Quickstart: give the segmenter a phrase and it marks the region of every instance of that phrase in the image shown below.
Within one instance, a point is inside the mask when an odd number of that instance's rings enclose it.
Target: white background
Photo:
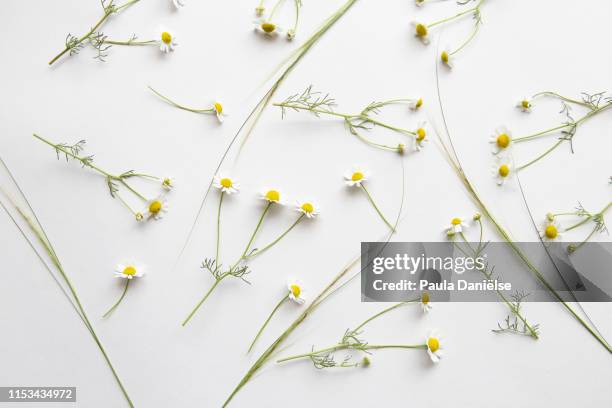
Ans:
[[[322,209],[320,218],[300,225],[269,253],[253,261],[252,286],[226,280],[185,329],[179,323],[213,281],[198,265],[213,253],[216,192],[210,197],[184,254],[177,260],[219,156],[253,105],[266,90],[265,82],[277,65],[343,2],[306,0],[296,41],[268,40],[252,32],[254,1],[195,2],[175,13],[167,0],[144,0],[109,21],[103,31],[113,39],[152,38],[161,23],[175,30],[180,45],[172,55],[161,55],[156,48],[113,47],[105,64],[95,61],[89,48],[48,68],[47,61],[61,49],[66,32],[84,33],[101,14],[97,1],[4,1],[1,14],[2,62],[0,66],[0,152],[24,189],[54,245],[137,407],[219,407],[261,351],[299,314],[296,306],[286,304],[274,318],[252,355],[244,354],[251,338],[281,296],[287,275],[301,276],[314,296],[359,250],[360,241],[377,240],[386,230],[362,194],[351,194],[342,183],[342,173],[356,162],[371,168],[370,190],[390,218],[398,210],[401,170],[398,155],[370,148],[349,135],[338,121],[292,112],[282,121],[278,108],[268,107],[233,169],[230,159],[225,167],[243,184],[241,193],[226,200],[223,215],[222,257],[230,261],[241,252],[262,208],[256,194],[263,186],[278,186],[292,197],[316,197]],[[464,406],[477,407],[610,405],[610,355],[556,303],[526,304],[527,318],[542,325],[541,340],[490,333],[507,312],[501,304],[438,304],[427,317],[409,307],[373,323],[364,335],[371,343],[419,343],[430,327],[440,328],[446,334],[447,356],[435,367],[422,351],[377,351],[370,369],[316,371],[309,362],[266,366],[234,399],[233,406]],[[517,98],[547,89],[571,95],[610,89],[609,17],[612,7],[608,1],[490,1],[483,8],[484,25],[473,43],[459,55],[454,72],[441,71],[441,85],[448,121],[462,162],[489,207],[516,240],[537,240],[515,182],[500,189],[493,183],[488,138],[496,127],[506,123],[517,136],[554,126],[561,122],[558,101],[542,100],[530,116],[513,108]],[[373,100],[424,96],[424,110],[415,114],[394,106],[384,113],[386,118],[408,128],[425,119],[440,125],[434,78],[436,37],[442,32],[441,46],[458,44],[471,30],[470,17],[433,33],[433,43],[427,48],[412,36],[410,20],[433,21],[456,12],[454,2],[433,2],[420,10],[409,0],[359,1],[300,63],[272,100],[279,101],[311,84],[337,98],[339,111],[358,111]],[[124,407],[123,397],[87,331],[7,217],[0,216],[2,281],[0,285],[0,385],[68,385],[78,387],[78,407]],[[573,156],[565,145],[521,175],[529,202],[539,221],[547,211],[569,211],[579,202],[597,212],[611,197],[609,115],[604,114],[579,128]],[[395,240],[443,240],[442,228],[454,215],[470,216],[475,208],[433,142],[421,152],[406,156],[406,214]],[[33,131],[60,143],[85,139],[98,165],[115,173],[131,169],[176,177],[177,189],[170,194],[171,210],[162,221],[137,224],[119,202],[110,198],[102,177],[73,163],[57,162],[53,150],[32,138]],[[330,343],[384,305],[360,303],[358,279],[328,301],[297,330],[280,355],[295,354]],[[131,258],[148,265],[148,275],[132,285],[123,303],[108,320],[100,317],[121,293],[123,283],[112,277],[115,264]],[[223,101],[230,115],[222,126],[211,116],[200,116],[169,107],[147,91],[147,84],[191,106],[206,106],[215,98]],[[271,213],[257,242],[267,242],[295,218],[295,212],[285,209]],[[609,304],[590,304],[586,308],[607,338],[612,338]],[[549,139],[516,148],[516,162],[525,162],[553,142]],[[375,136],[396,142],[401,136],[376,131]],[[291,22],[290,1],[281,17]],[[582,239],[587,229],[567,238]],[[157,186],[143,185],[153,195]],[[487,239],[500,239],[490,230]]]

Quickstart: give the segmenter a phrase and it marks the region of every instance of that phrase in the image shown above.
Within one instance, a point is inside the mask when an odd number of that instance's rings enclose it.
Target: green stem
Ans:
[[[274,308],[257,333],[250,346],[247,352],[248,353],[250,353],[256,342],[266,327],[273,316],[284,302],[289,298],[289,294],[286,294],[278,303]]]
[[[256,249],[249,255],[244,257],[246,258],[244,259],[251,258],[262,253],[266,251],[272,247],[285,237],[294,227],[298,225],[298,224],[305,216],[306,215],[302,213],[290,227],[288,228],[280,235],[273,241],[261,249]]]
[[[215,267],[218,267],[219,258],[220,238],[220,233],[221,213],[221,209],[224,196],[225,195],[223,191],[221,191],[220,196],[217,214],[217,218],[216,239],[216,248],[215,263]]]
[[[201,109],[190,108],[180,104],[174,101],[160,93],[150,86],[148,86],[149,89],[160,98],[169,104],[179,109],[195,113],[205,114],[206,113],[212,113],[214,112],[214,108]]]
[[[431,28],[436,26],[453,20],[463,16],[467,14],[472,13],[478,10],[479,10],[480,7],[484,0],[480,0],[476,6],[474,7],[459,13],[455,15],[435,22],[428,25],[427,24],[427,28]]]
[[[534,94],[532,97],[532,100],[540,96],[552,96],[567,102],[571,103],[592,109],[592,107],[588,104],[583,101],[581,101],[574,99],[566,97],[555,92],[549,91],[545,91]]]
[[[272,9],[268,18],[268,21],[271,21],[274,15],[278,8],[285,0],[278,0],[277,2]]]
[[[554,150],[566,140],[560,139],[562,140],[559,140],[544,152],[535,158],[524,165],[520,166],[516,168],[516,172],[524,169],[535,163],[546,156],[547,155]]]
[[[371,195],[363,183],[361,183],[360,186],[366,194],[369,200],[378,214],[385,223],[390,229],[393,232],[395,232],[395,228],[390,224],[376,204]]]
[[[517,138],[513,139],[513,142],[517,143],[530,140],[546,135],[550,133],[571,126],[568,124],[565,124],[558,126],[547,130],[535,133],[530,135]]]
[[[123,41],[108,40],[104,40],[103,43],[106,44],[114,45],[129,46],[139,46],[156,45],[159,43],[155,40],[137,41],[133,40]]]
[[[245,259],[247,254],[253,243],[256,236],[256,235],[261,227],[262,224],[264,219],[272,204],[271,200],[270,202],[268,202],[263,211],[260,217],[255,229],[252,234],[249,241],[238,262],[241,260]]]
[[[119,299],[102,317],[105,318],[111,314],[118,306],[121,303],[125,296],[127,292],[131,279],[125,279],[126,283],[123,291]]]
[[[479,30],[481,24],[480,19],[478,19],[472,32],[468,37],[458,48],[453,51],[449,53],[449,57],[456,54],[466,47],[475,37]]]
[[[77,40],[73,47],[67,47],[52,59],[49,61],[48,65],[52,65],[54,63],[65,54],[76,46],[77,46],[90,37],[112,14],[116,13],[125,8],[141,0],[131,0],[121,6],[114,8],[110,8],[112,1],[109,5],[104,14],[88,32]]]
[[[357,346],[349,344],[337,344],[337,345],[307,353],[297,355],[277,360],[277,363],[281,363],[285,362],[304,358],[314,356],[325,353],[347,349],[353,349],[362,351],[382,349],[427,349],[427,344],[409,345],[394,344],[386,345],[370,345],[370,344]]]
[[[396,309],[407,305],[418,301],[420,299],[414,299],[416,300],[411,300],[399,303],[387,308],[365,320],[352,331],[356,332],[358,331],[372,321],[385,314]]]
[[[215,278],[215,282],[206,293],[204,296],[197,304],[187,317],[182,323],[182,326],[185,326],[191,319],[206,300],[217,286],[228,274],[227,271],[219,276],[219,278]]]

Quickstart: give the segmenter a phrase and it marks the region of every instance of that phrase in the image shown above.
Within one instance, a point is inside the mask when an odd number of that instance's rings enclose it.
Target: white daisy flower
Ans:
[[[170,53],[168,52],[174,51],[174,49],[178,44],[176,40],[175,36],[173,32],[163,27],[160,27],[160,38],[159,42],[160,46],[160,50],[165,53]]]
[[[427,25],[419,22],[413,21],[412,24],[414,28],[414,32],[415,36],[419,39],[425,44],[429,44],[428,31]]]
[[[549,242],[560,241],[562,237],[562,233],[561,235],[562,228],[559,223],[554,220],[547,219],[540,232],[540,235],[542,239]]]
[[[167,202],[162,194],[156,198],[148,202],[145,212],[145,217],[149,219],[153,218],[156,220],[163,218],[163,214],[167,212],[169,207]]]
[[[289,291],[289,299],[300,305],[304,304],[306,299],[305,300],[304,293],[303,285],[301,280],[290,277],[287,282],[287,287]]]
[[[448,234],[453,235],[456,233],[461,233],[463,230],[463,228],[467,228],[468,226],[464,218],[458,217],[456,217],[451,219],[450,223],[450,227],[446,226],[445,230]]]
[[[417,128],[414,133],[415,143],[415,148],[418,152],[419,151],[423,148],[428,141],[427,136],[427,131],[426,122],[423,122],[419,123]]]
[[[495,133],[490,137],[489,141],[492,145],[492,154],[498,154],[503,151],[511,147],[512,145],[512,135],[510,131],[505,127],[503,126],[496,129]]]
[[[355,186],[356,187],[360,187],[363,182],[367,181],[370,175],[369,171],[367,169],[357,166],[353,166],[352,170],[344,175],[346,185],[351,187]]]
[[[179,9],[185,6],[186,4],[185,0],[172,0],[172,2],[176,9]]]
[[[428,313],[433,307],[430,302],[430,296],[428,292],[423,292],[421,295],[421,302],[420,300],[421,307],[424,313]]]
[[[493,177],[495,178],[498,185],[500,186],[504,184],[508,179],[514,171],[513,166],[506,159],[499,157],[497,163],[493,165],[492,170]]]
[[[432,330],[426,338],[427,352],[432,361],[432,362],[436,363],[440,361],[440,360],[444,354],[443,339],[440,334],[437,330]]]
[[[172,190],[175,186],[175,181],[173,177],[167,176],[165,176],[161,178],[161,182],[162,188],[163,188],[168,191]]]
[[[132,263],[128,263],[124,264],[119,264],[117,265],[114,273],[116,277],[124,279],[132,279],[142,277],[145,275],[145,268],[143,266]]]
[[[238,182],[230,177],[222,175],[214,176],[213,186],[225,193],[229,194],[238,193],[240,186]]]
[[[217,118],[220,123],[223,123],[224,119],[224,118],[228,114],[224,112],[224,108],[221,102],[215,101],[213,104],[213,110]]]
[[[265,189],[260,193],[260,198],[264,200],[272,203],[276,203],[282,205],[284,204],[280,191],[276,189]]]
[[[440,59],[443,64],[449,68],[453,69],[453,59],[451,53],[446,49],[445,49],[441,52],[440,57]]]
[[[283,32],[283,29],[279,26],[266,19],[264,15],[253,22],[255,31],[260,32],[268,36],[275,36],[278,34]]]
[[[409,108],[414,111],[417,111],[423,104],[423,100],[422,98],[418,98],[409,102]]]
[[[519,100],[519,101],[516,105],[517,108],[521,109],[522,112],[530,113],[533,106],[532,101],[530,98],[523,98]]]
[[[320,210],[319,209],[316,203],[312,201],[301,201],[296,203],[296,210],[304,214],[308,218],[314,218],[319,215]]]

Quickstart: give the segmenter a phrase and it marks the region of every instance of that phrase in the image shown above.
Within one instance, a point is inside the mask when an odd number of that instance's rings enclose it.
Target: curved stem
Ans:
[[[217,277],[214,283],[206,293],[204,296],[198,303],[182,323],[182,326],[185,326],[191,319],[214,290],[221,281],[227,276],[227,272],[222,274],[218,279]]]
[[[150,86],[148,86],[149,89],[160,98],[169,104],[177,108],[190,112],[203,114],[204,113],[213,113],[215,108],[201,109],[189,108],[174,101],[160,93]]]
[[[382,345],[372,345],[368,344],[355,346],[350,344],[337,344],[337,345],[322,349],[310,352],[288,357],[281,359],[277,360],[277,363],[281,363],[308,357],[315,356],[320,354],[327,353],[340,350],[348,349],[352,349],[362,351],[382,349],[427,349],[427,344],[407,345],[398,344]]]
[[[533,95],[531,99],[534,99],[540,96],[552,96],[564,101],[567,102],[582,106],[591,109],[592,107],[583,101],[581,101],[563,96],[558,93],[550,91],[542,91],[544,92],[539,92]]]
[[[291,226],[272,242],[261,249],[257,249],[253,251],[250,255],[246,256],[245,254],[245,259],[247,258],[251,258],[262,253],[266,251],[276,244],[288,234],[305,216],[306,215],[302,213]]]
[[[123,41],[108,40],[104,40],[103,43],[106,44],[114,45],[129,46],[139,46],[156,45],[159,43],[155,40],[137,41],[133,40]]]
[[[127,292],[131,279],[125,279],[126,283],[123,291],[119,299],[102,317],[105,318],[109,315],[117,308],[124,298]]]
[[[479,30],[481,24],[480,19],[478,19],[472,32],[468,37],[458,48],[453,51],[449,53],[449,56],[455,55],[468,45],[475,37]]]
[[[384,216],[381,211],[376,204],[371,195],[363,183],[360,186],[366,194],[369,200],[378,214],[385,223],[390,229],[391,231],[395,232],[395,228],[388,221]]]
[[[272,9],[268,18],[268,21],[271,21],[274,15],[278,8],[285,0],[278,0],[277,2]]]
[[[274,308],[257,333],[250,346],[247,352],[248,353],[251,351],[255,344],[258,339],[266,327],[273,316],[283,303],[288,299],[289,295],[290,294],[286,294],[278,303]]]
[[[538,156],[524,165],[517,167],[516,171],[519,171],[524,169],[535,163],[546,156],[547,155],[555,149],[565,141],[566,140],[562,139],[558,141],[543,153]]]
[[[431,28],[436,26],[453,20],[463,16],[467,14],[472,13],[478,10],[479,10],[480,7],[484,0],[480,0],[476,6],[474,7],[459,13],[455,15],[435,22],[427,25],[427,28]]]
[[[420,299],[413,299],[415,300],[411,300],[399,303],[387,308],[376,314],[372,316],[364,321],[353,330],[355,332],[359,331],[362,328],[370,322],[387,313],[391,311],[404,306],[415,302],[419,300]]]
[[[559,126],[546,130],[529,135],[513,139],[513,142],[518,143],[524,141],[530,140],[546,135],[550,133],[570,126],[569,124],[564,124]]]

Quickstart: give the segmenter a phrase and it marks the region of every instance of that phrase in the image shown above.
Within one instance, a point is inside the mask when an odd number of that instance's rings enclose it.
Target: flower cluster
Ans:
[[[159,220],[168,210],[169,206],[166,196],[168,192],[174,188],[175,184],[174,179],[168,176],[163,177],[159,177],[137,172],[131,170],[118,174],[114,174],[106,171],[94,164],[92,155],[86,156],[82,155],[86,141],[82,140],[72,145],[62,143],[56,144],[49,141],[40,136],[34,134],[34,137],[52,147],[53,147],[59,160],[60,156],[64,156],[67,162],[70,159],[80,162],[81,165],[95,171],[104,177],[111,197],[119,200],[132,214],[137,221],[149,220],[152,219]],[[138,179],[154,182],[160,186],[162,192],[151,198],[140,192],[131,184],[131,179]],[[128,193],[132,195],[140,202],[139,206],[142,210],[137,210],[125,200],[120,191],[123,188]]]
[[[285,32],[287,40],[292,41],[295,37],[299,20],[300,12],[302,5],[302,0],[293,0],[294,10],[294,22],[292,28],[285,30],[279,25],[276,22],[275,17],[285,0],[276,0],[276,1],[269,14],[266,13],[265,0],[261,0],[255,9],[255,13],[257,17],[253,22],[255,32],[261,33],[267,37],[275,37]]]
[[[412,21],[413,29],[415,37],[421,41],[426,45],[430,43],[429,36],[430,30],[440,25],[449,23],[465,16],[471,15],[474,21],[473,29],[467,37],[458,45],[454,47],[445,47],[440,54],[440,62],[448,68],[453,68],[454,62],[454,57],[470,43],[476,36],[482,23],[481,8],[485,0],[478,0],[475,6],[451,16],[431,23],[425,23],[418,21]],[[462,6],[477,0],[458,0],[457,3]],[[415,0],[417,6],[422,7],[426,2],[426,0]]]
[[[406,153],[406,145],[402,142],[387,144],[376,142],[365,136],[364,133],[376,127],[380,127],[405,136],[409,137],[416,151],[420,151],[427,141],[428,133],[426,123],[422,122],[412,129],[400,128],[379,120],[374,117],[383,108],[390,105],[399,104],[407,105],[413,111],[419,110],[423,104],[423,98],[409,99],[397,99],[371,103],[360,112],[353,114],[334,112],[335,100],[328,94],[312,91],[312,86],[308,86],[302,93],[289,96],[285,101],[273,105],[281,108],[283,119],[287,110],[302,111],[310,112],[317,117],[324,115],[342,119],[349,132],[363,142],[373,147],[402,154]]]
[[[556,242],[562,239],[563,233],[578,229],[586,225],[591,224],[592,226],[590,231],[582,241],[568,245],[567,250],[569,253],[573,253],[581,247],[593,237],[597,232],[608,232],[605,222],[605,214],[612,206],[612,202],[610,202],[598,212],[593,212],[586,210],[582,204],[578,203],[574,211],[557,213],[547,212],[540,234],[542,240],[549,242]],[[565,228],[561,224],[558,220],[561,217],[577,219],[577,221]]]
[[[217,214],[216,247],[215,257],[206,259],[201,266],[210,272],[215,281],[209,289],[183,322],[183,326],[187,324],[218,285],[226,278],[233,277],[248,282],[244,277],[251,272],[248,264],[249,260],[269,250],[279,242],[301,222],[305,219],[312,219],[318,216],[320,207],[312,200],[295,201],[294,208],[299,214],[293,223],[273,240],[263,247],[254,247],[256,237],[260,230],[272,206],[283,206],[287,203],[283,194],[276,188],[265,189],[260,193],[260,197],[266,204],[258,221],[243,252],[232,265],[226,269],[220,261],[221,223],[222,205],[225,197],[237,194],[240,190],[240,183],[230,175],[220,174],[214,177],[212,185],[220,192]],[[295,284],[295,289],[291,288],[288,296],[297,302],[302,301],[300,284]]]

